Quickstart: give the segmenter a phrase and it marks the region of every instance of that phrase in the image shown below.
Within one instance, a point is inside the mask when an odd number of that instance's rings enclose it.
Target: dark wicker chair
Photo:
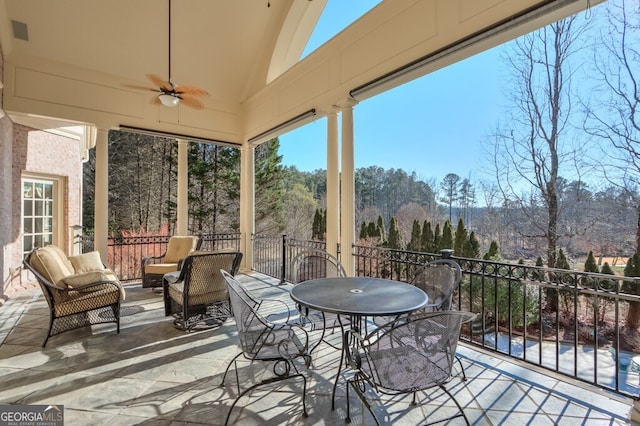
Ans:
[[[158,256],[148,256],[143,258],[141,263],[142,275],[142,284],[143,288],[163,287],[163,278],[166,273],[178,271],[181,269],[182,263],[187,256],[193,252],[200,250],[202,243],[202,238],[197,236],[173,236],[168,239],[167,249],[164,253]]]
[[[291,268],[292,280],[294,285],[302,282],[314,279],[332,277],[345,277],[346,273],[344,267],[336,257],[325,251],[320,249],[307,249],[295,256],[291,264]],[[341,349],[325,339],[325,331],[328,327],[333,330],[338,324],[338,319],[337,315],[316,311],[310,311],[306,308],[302,309],[299,309],[303,322],[311,327],[311,330],[323,330],[320,340],[313,346],[311,353],[323,341],[336,349]]]
[[[250,361],[263,361],[273,363],[273,370],[274,376],[265,378],[241,392],[239,379],[237,382],[238,395],[232,404],[225,420],[225,426],[228,422],[232,411],[239,399],[252,390],[262,385],[293,378],[301,378],[303,382],[303,393],[302,397],[303,411],[303,416],[307,418],[306,403],[306,377],[299,372],[294,362],[296,358],[303,357],[306,367],[310,366],[311,358],[308,352],[308,334],[300,325],[286,322],[275,323],[270,321],[262,309],[263,301],[255,298],[236,280],[227,271],[221,271],[227,283],[234,318],[237,327],[241,350],[229,363],[225,371],[221,384],[224,388],[227,374],[234,364],[237,378],[237,361],[241,356]],[[284,308],[288,311],[287,305],[282,302]]]
[[[451,378],[456,349],[462,323],[473,319],[475,315],[471,313],[458,311],[444,311],[425,314],[402,322],[392,321],[364,337],[352,330],[347,333],[353,344],[347,347],[347,360],[355,373],[347,382],[347,423],[350,423],[349,389],[353,388],[375,420],[376,424],[380,423],[365,396],[368,384],[378,393],[392,395],[413,393],[412,404],[416,405],[418,392],[438,387],[452,399],[460,412],[446,419],[432,421],[431,415],[426,417],[432,422],[426,424],[438,423],[462,416],[468,426],[469,422],[462,408],[453,395],[444,386]]]
[[[45,347],[50,337],[68,331],[96,324],[114,322],[118,334],[120,330],[120,304],[124,296],[124,291],[120,283],[110,270],[87,272],[66,278],[82,278],[83,283],[70,287],[53,279],[49,274],[61,275],[52,271],[52,263],[62,263],[67,261],[66,256],[60,249],[54,246],[33,249],[26,257],[23,262],[26,269],[34,274],[41,288],[49,307],[50,317],[48,331],[41,347]]]
[[[175,315],[174,325],[178,328],[187,331],[208,328],[219,325],[230,316],[229,299],[226,282],[220,271],[221,269],[226,270],[235,275],[239,268],[243,253],[237,252],[195,252],[185,258],[180,273],[164,275],[163,291],[166,316]]]

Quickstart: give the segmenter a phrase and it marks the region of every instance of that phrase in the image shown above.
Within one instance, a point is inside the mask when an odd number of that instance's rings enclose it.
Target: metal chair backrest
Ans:
[[[292,279],[293,284],[297,284],[306,281],[319,278],[338,277],[344,277],[346,274],[344,267],[336,257],[325,251],[320,249],[306,249],[295,257],[291,263]]]
[[[359,370],[376,386],[402,393],[407,393],[425,389],[445,383],[450,379],[455,357],[455,353],[462,323],[475,318],[473,313],[458,311],[444,311],[426,314],[403,322],[392,322],[368,335],[365,339],[361,363]]]
[[[429,298],[429,303],[425,308],[426,311],[442,311],[451,309],[453,295],[458,287],[462,277],[462,272],[460,266],[455,262],[449,259],[439,259],[428,263],[418,268],[411,283],[426,292]]]

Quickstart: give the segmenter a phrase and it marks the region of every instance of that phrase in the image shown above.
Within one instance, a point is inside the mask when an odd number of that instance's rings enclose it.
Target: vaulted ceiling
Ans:
[[[520,0],[385,0],[363,17],[302,61],[298,60],[327,0],[173,0],[171,4],[171,30],[169,38],[169,0],[0,0],[0,44],[3,56],[3,109],[16,121],[39,127],[72,123],[84,123],[107,129],[127,126],[240,144],[312,108],[319,116],[351,98],[351,90],[421,59],[434,57],[429,64],[380,87],[385,90],[586,7],[590,3],[585,0]],[[155,92],[134,89],[130,86],[152,86],[144,75],[156,74],[168,79],[170,45],[171,49],[171,76],[174,83],[199,86],[211,94],[203,99],[205,109],[169,108],[152,104]],[[448,54],[435,57],[440,51]]]

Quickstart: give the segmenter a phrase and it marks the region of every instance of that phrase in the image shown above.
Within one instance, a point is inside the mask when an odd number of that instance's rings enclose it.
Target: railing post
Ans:
[[[451,249],[443,249],[439,252],[441,253],[441,258],[443,259],[447,259],[451,257],[454,251]]]
[[[281,274],[281,278],[280,285],[281,285],[285,284],[286,278],[286,234],[282,234],[282,257]]]

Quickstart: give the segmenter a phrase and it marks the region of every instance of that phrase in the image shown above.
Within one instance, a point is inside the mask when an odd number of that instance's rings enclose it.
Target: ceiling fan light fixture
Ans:
[[[178,105],[179,103],[179,98],[175,96],[169,94],[163,93],[158,96],[159,99],[162,104],[167,107],[173,107]]]

